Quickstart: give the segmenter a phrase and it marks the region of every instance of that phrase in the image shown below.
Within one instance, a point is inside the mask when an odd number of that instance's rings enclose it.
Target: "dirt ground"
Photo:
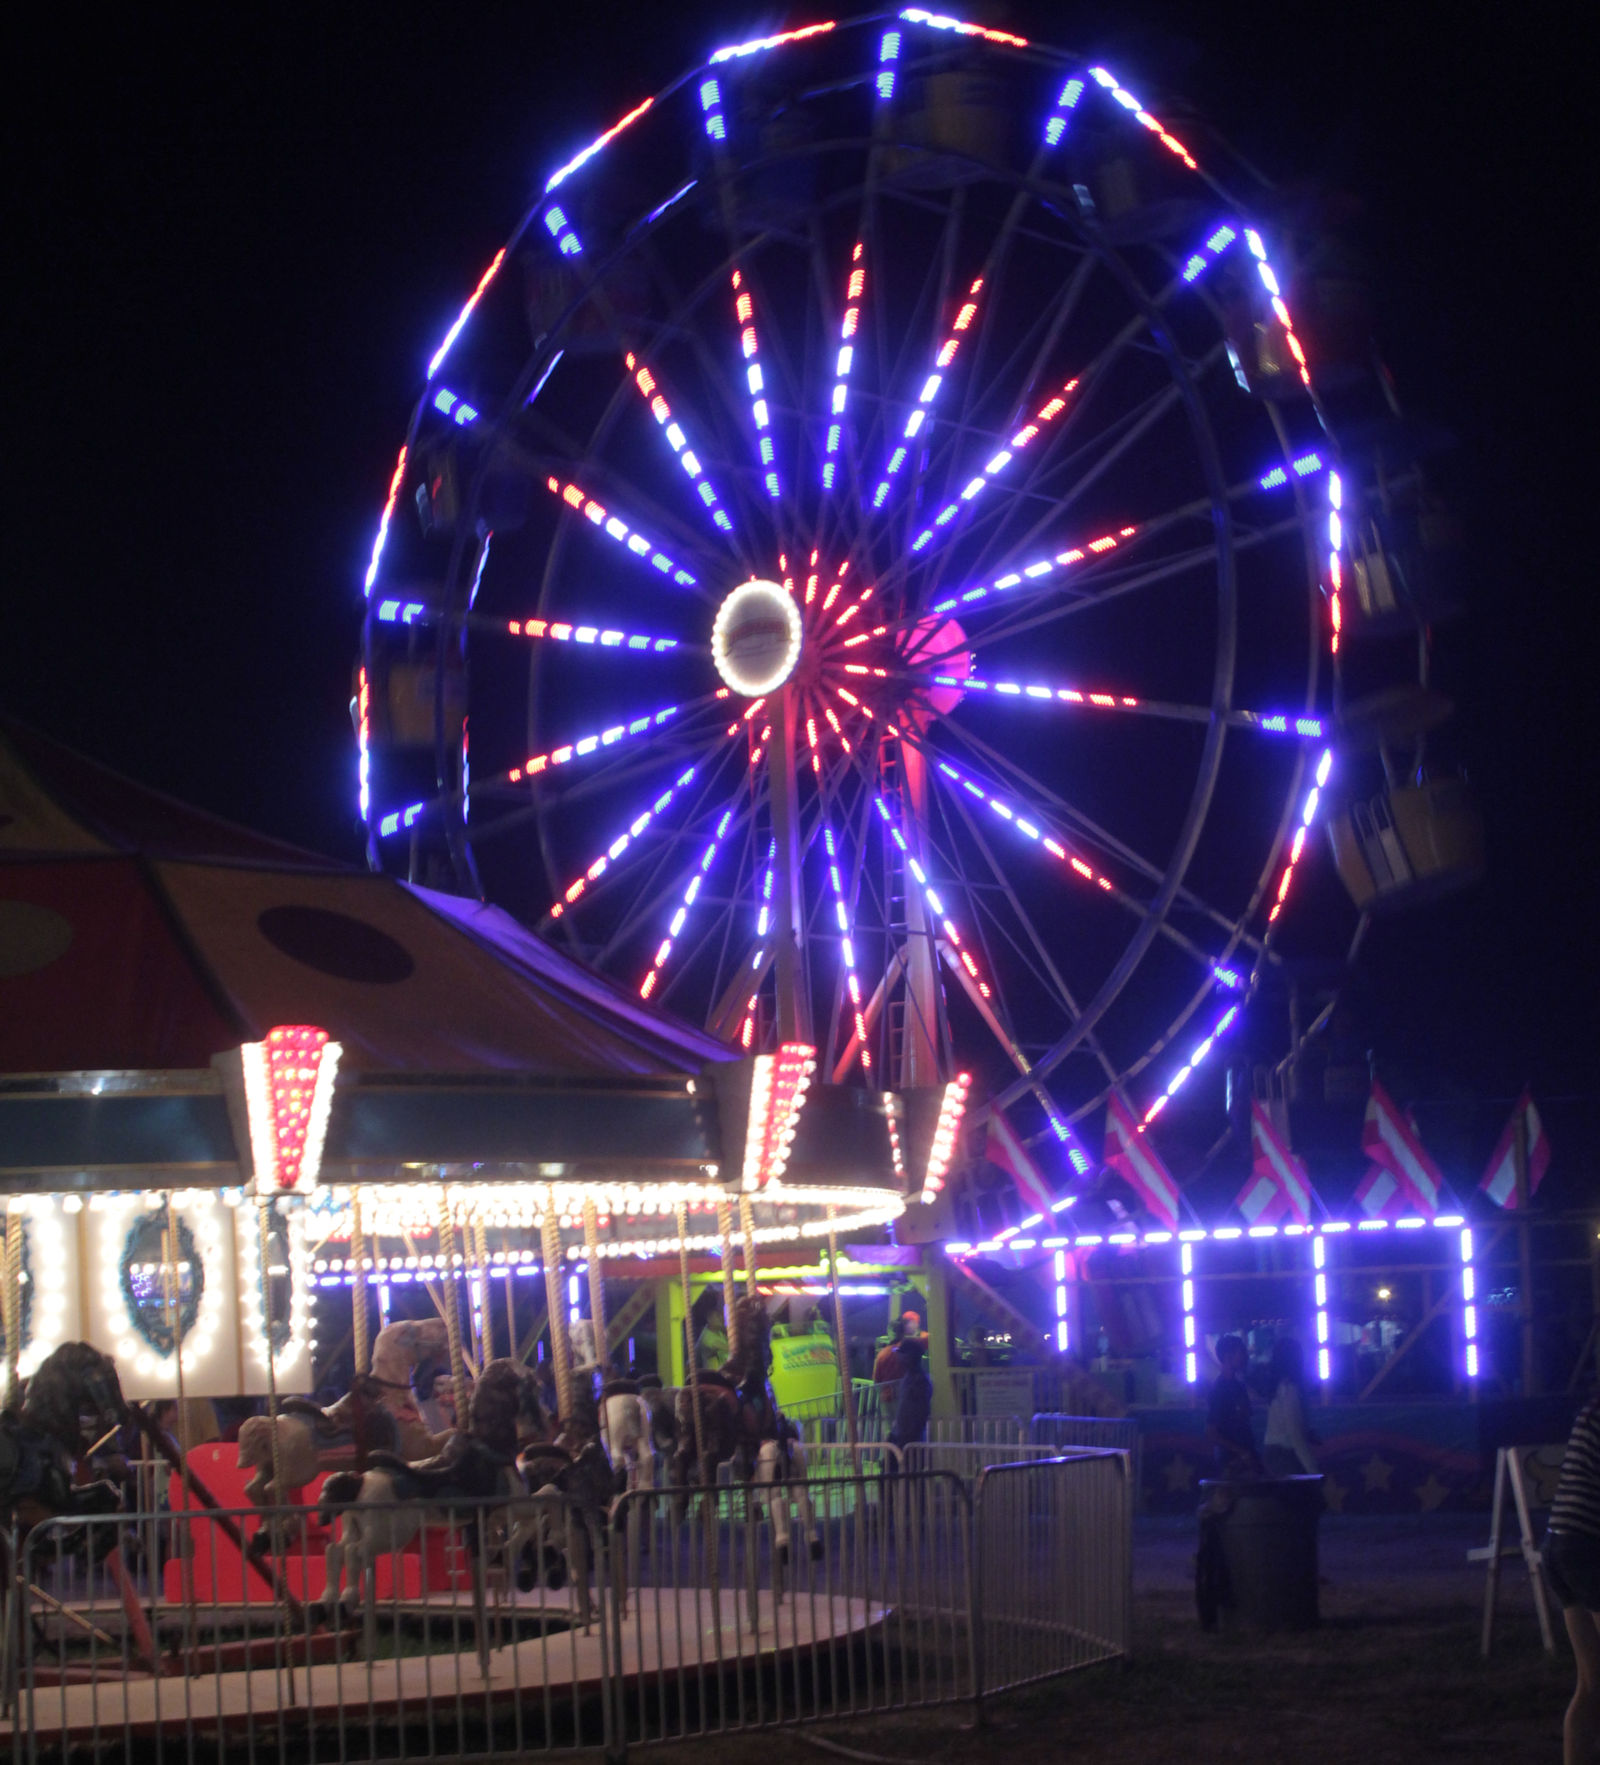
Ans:
[[[1416,1518],[1325,1518],[1322,1536],[1322,1626],[1313,1633],[1273,1638],[1201,1633],[1195,1620],[1191,1576],[1194,1522],[1150,1518],[1136,1527],[1134,1658],[990,1700],[977,1730],[969,1710],[947,1709],[825,1725],[817,1730],[684,1744],[656,1756],[708,1765],[735,1765],[773,1749],[822,1761],[831,1754],[805,1740],[810,1733],[830,1747],[916,1765],[1045,1765],[1197,1765],[1237,1760],[1257,1765],[1387,1765],[1391,1761],[1449,1760],[1521,1765],[1560,1758],[1560,1716],[1571,1687],[1571,1663],[1557,1613],[1558,1655],[1543,1655],[1528,1582],[1518,1559],[1508,1559],[1502,1577],[1495,1650],[1487,1663],[1479,1655],[1484,1568],[1466,1563],[1465,1551],[1487,1538],[1487,1517],[1429,1515]]]

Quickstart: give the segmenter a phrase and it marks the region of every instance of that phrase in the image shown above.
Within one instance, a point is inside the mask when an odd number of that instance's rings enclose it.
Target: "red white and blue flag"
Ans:
[[[1520,1131],[1525,1137],[1527,1193],[1528,1200],[1535,1193],[1550,1163],[1551,1147],[1529,1089],[1525,1089],[1504,1129],[1479,1186],[1497,1205],[1506,1210],[1516,1210],[1519,1205],[1516,1183],[1516,1136]]]
[[[1049,1213],[1056,1199],[1047,1181],[1024,1147],[1001,1110],[992,1107],[988,1120],[985,1157],[1010,1175],[1022,1203],[1030,1212]]]
[[[1439,1211],[1444,1176],[1424,1147],[1417,1132],[1378,1081],[1374,1080],[1363,1123],[1362,1147],[1374,1166],[1356,1192],[1356,1200],[1370,1216],[1381,1216],[1392,1206],[1402,1211],[1408,1209],[1430,1219]],[[1377,1176],[1385,1171],[1392,1180],[1392,1188]]]
[[[1105,1149],[1105,1162],[1129,1182],[1148,1211],[1164,1226],[1170,1229],[1177,1226],[1180,1191],[1146,1134],[1141,1134],[1133,1117],[1115,1093],[1108,1101]]]
[[[1313,1190],[1303,1162],[1293,1153],[1259,1102],[1253,1099],[1251,1112],[1252,1172],[1234,1202],[1250,1225],[1273,1223],[1286,1215],[1301,1224],[1309,1224]]]

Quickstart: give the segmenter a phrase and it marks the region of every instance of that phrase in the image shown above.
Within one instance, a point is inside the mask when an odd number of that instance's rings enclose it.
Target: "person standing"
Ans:
[[[1279,1477],[1318,1473],[1319,1468],[1305,1420],[1304,1401],[1304,1360],[1302,1344],[1295,1338],[1282,1337],[1274,1343],[1270,1365],[1272,1381],[1263,1452],[1267,1475]]]
[[[896,1352],[904,1363],[904,1370],[898,1384],[898,1398],[893,1425],[889,1434],[890,1443],[903,1451],[907,1446],[924,1438],[930,1417],[933,1394],[932,1384],[923,1364],[924,1345],[919,1335],[910,1335],[900,1344]]]
[[[1215,1456],[1217,1475],[1224,1478],[1262,1477],[1264,1468],[1254,1442],[1251,1420],[1251,1399],[1243,1377],[1248,1358],[1246,1346],[1238,1335],[1229,1333],[1217,1339],[1214,1352],[1221,1371],[1211,1390],[1205,1434]]]
[[[1576,1663],[1577,1681],[1563,1724],[1563,1759],[1566,1765],[1592,1760],[1600,1737],[1600,1396],[1598,1392],[1581,1408],[1570,1434],[1550,1515],[1549,1528],[1542,1555],[1545,1575],[1561,1606]]]

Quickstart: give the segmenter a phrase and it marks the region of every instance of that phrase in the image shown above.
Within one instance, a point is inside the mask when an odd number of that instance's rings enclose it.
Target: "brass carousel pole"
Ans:
[[[367,1262],[359,1187],[351,1189],[351,1218],[350,1253],[353,1354],[356,1374],[364,1374],[370,1371]]]
[[[741,1194],[739,1204],[740,1225],[744,1248],[747,1296],[755,1296],[757,1283],[757,1251],[753,1205],[753,1198],[747,1194]]]
[[[456,1428],[464,1433],[470,1426],[471,1396],[462,1341],[456,1263],[456,1241],[448,1185],[439,1186],[437,1227],[439,1254],[444,1264],[441,1291],[444,1307],[456,1412]]]
[[[558,1415],[563,1421],[572,1417],[573,1387],[570,1345],[565,1298],[562,1287],[563,1267],[559,1218],[554,1193],[547,1191],[547,1200],[541,1226],[541,1238],[547,1307],[556,1385]]]
[[[831,1205],[827,1210],[828,1228],[828,1244],[838,1361],[843,1391],[847,1435],[853,1458],[859,1456],[859,1440],[853,1383],[850,1371],[843,1302],[839,1282],[837,1237],[834,1229],[835,1211]]]
[[[597,1206],[592,1199],[586,1197],[583,1204],[583,1225],[587,1262],[587,1277],[590,1305],[590,1315],[594,1336],[597,1365],[602,1384],[605,1380],[609,1358],[607,1350],[607,1325],[605,1309],[603,1273],[599,1247]]]
[[[733,1240],[734,1205],[728,1200],[719,1200],[717,1204],[717,1224],[720,1241],[725,1326],[730,1357],[738,1356],[740,1342],[736,1279],[738,1268]]]
[[[22,1330],[21,1282],[24,1221],[20,1211],[12,1211],[8,1208],[5,1217],[3,1319],[6,1341],[7,1384],[6,1407],[15,1411],[21,1400],[19,1367]]]
[[[699,1396],[699,1382],[692,1322],[692,1298],[687,1241],[687,1207],[682,1201],[676,1206],[676,1221],[679,1249],[680,1282],[684,1307],[684,1334],[686,1357],[686,1382],[690,1391],[697,1456],[703,1482],[706,1471],[705,1431]]]

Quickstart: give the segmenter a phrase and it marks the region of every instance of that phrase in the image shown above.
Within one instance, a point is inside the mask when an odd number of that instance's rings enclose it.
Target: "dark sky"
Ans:
[[[353,753],[346,707],[372,523],[427,356],[541,175],[637,99],[721,42],[823,15],[728,5],[620,7],[591,0],[579,7],[259,8],[193,29],[119,12],[50,44],[14,73],[11,407],[0,706],[141,779],[279,836],[354,858]],[[1594,203],[1576,32],[1482,30],[1464,9],[1409,5],[1011,6],[973,4],[975,17],[1106,56],[1136,90],[1182,93],[1263,170],[1284,181],[1328,180],[1360,197],[1377,286],[1381,340],[1405,399],[1457,436],[1441,479],[1470,533],[1469,619],[1440,636],[1440,670],[1461,711],[1451,739],[1481,791],[1490,829],[1491,877],[1474,893],[1379,928],[1364,957],[1373,1038],[1427,1089],[1593,1095],[1597,983],[1594,914],[1594,442],[1580,416],[1593,360],[1589,219]]]

